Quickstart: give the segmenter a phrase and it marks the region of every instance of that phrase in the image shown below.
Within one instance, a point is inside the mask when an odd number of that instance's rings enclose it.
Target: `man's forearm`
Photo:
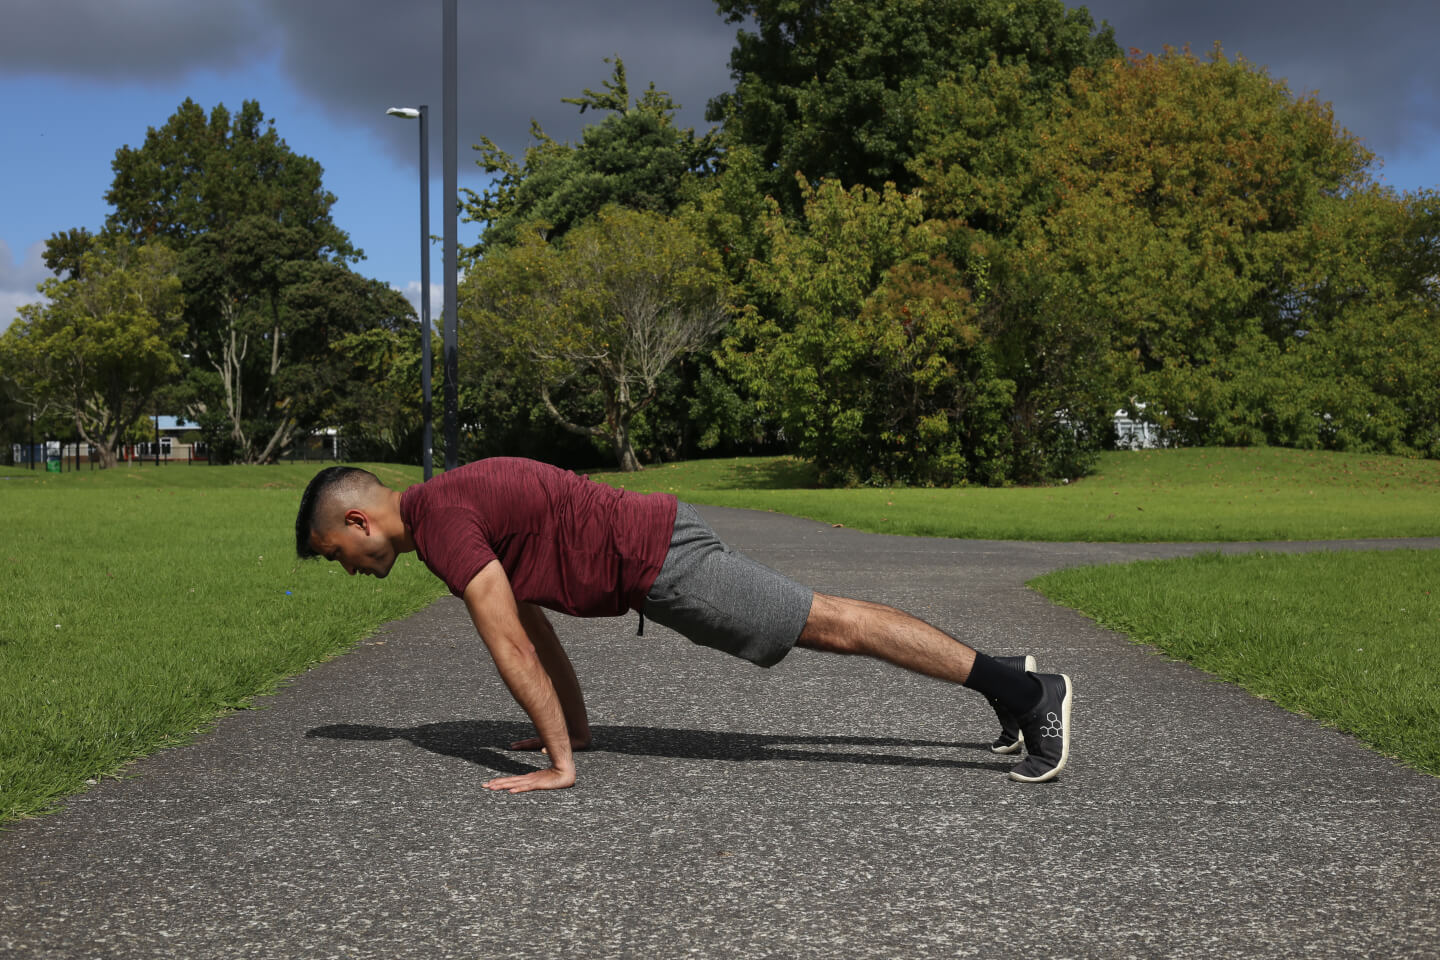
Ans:
[[[484,784],[487,789],[514,792],[542,789],[558,789],[573,785],[576,776],[571,749],[570,737],[560,699],[522,621],[506,575],[498,561],[492,560],[473,577],[464,592],[463,599],[474,623],[510,693],[530,718],[551,759],[552,767],[521,775],[497,778]]]
[[[519,608],[520,618],[558,697],[562,708],[572,744],[578,746],[588,745],[591,737],[587,713],[581,688],[573,667],[543,609],[531,603],[520,603]]]
[[[501,636],[483,638],[510,693],[530,718],[554,767],[574,772],[570,733],[561,700],[537,651],[527,638]]]

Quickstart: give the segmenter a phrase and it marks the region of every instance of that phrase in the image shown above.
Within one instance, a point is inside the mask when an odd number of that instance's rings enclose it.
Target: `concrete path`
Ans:
[[[1035,652],[1043,667],[1068,671],[1077,685],[1073,762],[1057,783],[1031,786],[1007,780],[1008,761],[984,750],[996,727],[982,697],[876,664],[799,651],[768,673],[689,644],[655,625],[635,639],[635,619],[557,622],[587,691],[599,749],[581,756],[576,790],[520,796],[490,795],[479,784],[532,763],[503,744],[527,731],[456,601],[446,599],[299,679],[257,710],[235,714],[197,742],[135,764],[132,779],[105,782],[55,816],[22,823],[0,837],[0,956],[7,958],[475,958],[1440,957],[1440,780],[1397,766],[1351,740],[1127,642],[1022,587],[1026,578],[1063,566],[1198,553],[1205,545],[1040,544],[910,539],[863,534],[776,515],[706,508],[704,512],[731,543],[821,590],[882,600],[911,611],[993,653]],[[1337,545],[1440,547],[1440,540]]]

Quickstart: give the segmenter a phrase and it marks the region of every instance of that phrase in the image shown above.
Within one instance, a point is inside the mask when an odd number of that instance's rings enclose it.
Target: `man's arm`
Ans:
[[[576,776],[571,750],[570,738],[560,700],[545,668],[523,625],[509,582],[499,562],[492,560],[468,584],[462,597],[476,628],[486,645],[507,688],[532,721],[551,761],[551,767],[522,775],[497,778],[484,784],[485,788],[516,793],[540,789],[557,789],[572,786]]]
[[[533,603],[521,602],[517,604],[520,619],[559,697],[569,733],[572,749],[579,750],[587,748],[591,741],[591,733],[581,688],[572,665],[543,609]],[[512,749],[529,750],[543,747],[539,737],[523,739],[511,744]]]

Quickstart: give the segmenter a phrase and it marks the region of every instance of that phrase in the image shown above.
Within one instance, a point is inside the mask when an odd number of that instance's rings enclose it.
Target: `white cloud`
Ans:
[[[42,258],[45,245],[43,241],[31,245],[18,263],[14,260],[8,243],[0,238],[0,333],[8,328],[21,305],[44,300],[36,290],[37,285],[49,275]]]
[[[17,317],[19,307],[27,303],[34,302],[41,299],[37,293],[28,295],[0,290],[0,333],[4,332]]]
[[[442,316],[442,308],[444,300],[444,285],[431,282],[430,288],[430,314],[432,323],[438,324]],[[418,318],[420,311],[421,285],[420,281],[410,281],[405,288],[393,287],[396,291],[402,293],[414,308]]]

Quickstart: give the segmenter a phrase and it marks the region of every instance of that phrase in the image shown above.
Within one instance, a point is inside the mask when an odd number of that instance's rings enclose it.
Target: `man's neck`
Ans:
[[[404,522],[401,510],[402,493],[391,489],[388,493],[389,499],[389,508],[388,513],[394,526],[387,525],[386,534],[397,554],[402,553],[414,552],[416,548],[412,532]]]

